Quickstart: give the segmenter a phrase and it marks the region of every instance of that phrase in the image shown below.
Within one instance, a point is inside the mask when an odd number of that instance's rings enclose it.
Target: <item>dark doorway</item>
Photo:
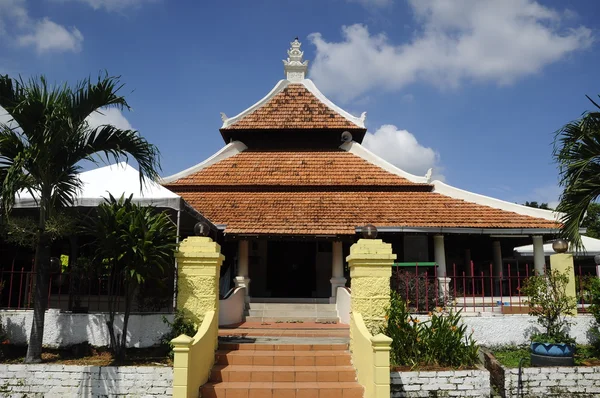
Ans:
[[[272,292],[272,297],[288,297],[305,298],[312,297],[312,294],[316,287],[316,242],[269,241],[268,246],[267,269],[268,290]]]

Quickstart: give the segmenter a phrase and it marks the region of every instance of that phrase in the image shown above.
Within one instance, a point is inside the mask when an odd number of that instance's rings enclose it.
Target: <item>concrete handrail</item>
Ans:
[[[345,287],[338,287],[336,293],[336,307],[340,323],[349,325],[350,323],[351,295],[349,289]]]
[[[197,398],[200,386],[207,382],[215,359],[215,353],[218,343],[218,319],[215,311],[207,311],[201,325],[197,332],[193,338],[183,334],[172,340],[174,347],[174,353],[173,398]]]
[[[246,292],[246,287],[236,287],[228,297],[219,301],[219,326],[230,325],[241,323],[244,316]]]
[[[365,389],[364,398],[390,398],[390,371],[389,352],[391,348],[392,339],[382,334],[372,336],[366,326],[360,313],[353,312],[350,323],[351,341],[351,350],[352,360],[357,372],[358,381]]]

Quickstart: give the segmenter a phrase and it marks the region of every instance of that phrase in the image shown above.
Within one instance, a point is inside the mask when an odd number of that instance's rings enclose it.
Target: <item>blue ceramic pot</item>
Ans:
[[[573,357],[575,348],[573,344],[562,343],[558,344],[552,343],[537,343],[533,342],[535,343],[531,343],[530,349],[532,353],[539,355],[545,356],[560,357]]]

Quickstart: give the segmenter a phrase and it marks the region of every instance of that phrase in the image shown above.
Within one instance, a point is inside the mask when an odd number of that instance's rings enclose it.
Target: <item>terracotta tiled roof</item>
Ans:
[[[177,191],[177,186],[249,186],[253,185],[294,186],[415,186],[429,187],[429,185],[415,183],[372,164],[354,154],[342,150],[324,151],[253,151],[247,150],[217,163],[195,173],[168,184],[171,189]]]
[[[226,224],[226,233],[261,234],[297,234],[301,235],[340,234],[355,234],[355,227],[371,223],[377,226],[416,227],[511,228],[558,228],[554,222],[479,205],[431,192],[334,192],[328,191],[308,192],[287,191],[283,192],[189,192],[179,192],[186,201],[215,224]]]
[[[244,129],[242,130],[266,129],[363,129],[333,110],[323,103],[302,84],[290,84],[260,107],[236,122],[221,129],[226,130]]]

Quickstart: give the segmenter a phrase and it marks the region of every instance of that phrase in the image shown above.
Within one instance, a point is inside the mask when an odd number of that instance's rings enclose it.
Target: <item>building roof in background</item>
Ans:
[[[594,256],[600,253],[600,239],[597,239],[586,236],[581,236],[584,249],[582,253],[576,254],[579,256]],[[513,248],[518,255],[525,257],[533,257],[533,244],[521,246]],[[552,248],[552,241],[544,244],[544,255],[549,256],[555,254],[554,250]],[[570,250],[567,252],[572,253]]]

